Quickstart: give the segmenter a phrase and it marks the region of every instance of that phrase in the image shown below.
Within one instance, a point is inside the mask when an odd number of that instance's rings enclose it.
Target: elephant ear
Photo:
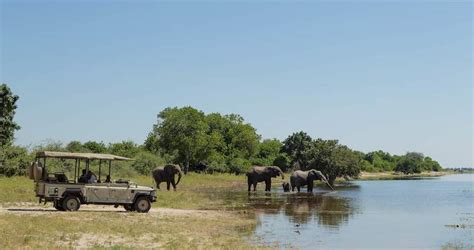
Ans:
[[[273,175],[273,171],[275,171],[270,167],[265,167],[264,172],[263,170],[264,173],[269,175]]]

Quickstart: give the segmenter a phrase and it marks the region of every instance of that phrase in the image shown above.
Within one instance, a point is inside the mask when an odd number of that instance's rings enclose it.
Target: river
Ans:
[[[355,181],[345,185],[339,185],[334,193],[318,186],[314,194],[300,193],[283,193],[280,187],[275,187],[271,193],[256,192],[247,197],[247,206],[256,212],[258,224],[250,240],[257,244],[283,248],[294,247],[302,249],[366,248],[431,248],[435,249],[457,247],[470,249],[474,248],[473,236],[474,226],[474,175],[469,174],[449,175],[440,177],[403,180],[389,180]]]

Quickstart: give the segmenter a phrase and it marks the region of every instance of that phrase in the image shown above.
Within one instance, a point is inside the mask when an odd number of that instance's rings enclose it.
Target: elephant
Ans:
[[[285,192],[290,192],[290,184],[287,182],[283,182],[282,185],[284,193]]]
[[[265,181],[265,191],[270,191],[271,187],[271,178],[275,177],[280,176],[284,179],[284,174],[280,168],[276,166],[253,166],[246,174],[248,181],[248,190],[250,193],[252,184],[253,186],[253,191],[256,191],[256,187],[258,182],[262,182]]]
[[[327,178],[319,171],[313,169],[306,171],[297,170],[293,172],[290,178],[291,187],[293,192],[296,186],[298,192],[300,192],[300,188],[304,186],[307,186],[307,192],[312,192],[314,183],[313,184],[314,180],[320,180],[325,183],[333,190],[334,190],[327,180]]]
[[[160,183],[166,181],[167,185],[167,190],[170,190],[170,183],[173,187],[174,191],[176,191],[176,187],[180,181],[182,176],[182,172],[180,167],[181,166],[172,164],[168,164],[163,167],[158,167],[153,170],[152,173],[153,178],[155,181],[157,189],[160,189]],[[177,174],[178,174],[178,178],[177,182],[175,182],[175,178],[173,177]]]

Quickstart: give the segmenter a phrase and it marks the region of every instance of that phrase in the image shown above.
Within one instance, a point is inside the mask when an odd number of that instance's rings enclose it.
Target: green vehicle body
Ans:
[[[68,211],[73,211],[78,210],[81,204],[89,204],[112,205],[116,207],[123,206],[127,211],[148,212],[151,207],[151,203],[157,200],[156,190],[152,187],[140,186],[132,182],[125,180],[118,180],[115,182],[108,181],[104,182],[101,180],[102,170],[102,163],[108,163],[109,170],[108,175],[110,180],[111,168],[111,162],[117,160],[131,160],[127,158],[113,155],[104,154],[76,153],[43,151],[37,153],[35,162],[30,166],[29,177],[35,181],[35,194],[39,198],[39,202],[52,202],[54,207],[59,210]],[[75,161],[74,170],[74,180],[69,180],[64,173],[58,172],[48,175],[46,158],[67,159]],[[79,172],[81,166],[81,162],[85,162],[84,171],[89,174],[90,163],[95,160],[99,162],[99,178],[95,181],[91,183],[80,183]]]

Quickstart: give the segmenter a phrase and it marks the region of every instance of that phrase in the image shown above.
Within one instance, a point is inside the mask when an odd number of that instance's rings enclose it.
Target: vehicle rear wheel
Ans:
[[[148,197],[142,196],[136,200],[134,204],[134,208],[137,212],[142,213],[147,213],[151,208],[151,203]]]
[[[67,196],[63,201],[62,206],[65,211],[77,211],[80,207],[80,201],[77,197],[73,196]]]
[[[62,205],[63,201],[64,200],[55,200],[53,203],[54,208],[60,211],[64,211],[64,209]]]
[[[125,210],[128,211],[134,211],[135,210],[134,205],[135,204],[128,204],[124,205]]]

